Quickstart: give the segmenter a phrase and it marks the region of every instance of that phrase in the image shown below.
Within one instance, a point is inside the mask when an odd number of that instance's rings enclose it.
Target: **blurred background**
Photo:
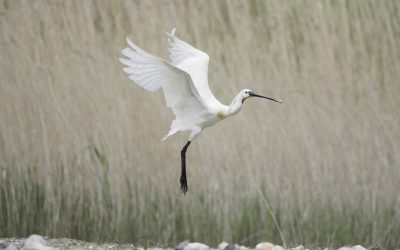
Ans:
[[[261,241],[270,241],[278,244],[316,246],[337,246],[345,244],[379,245],[388,248],[400,247],[400,2],[364,0],[344,1],[286,1],[274,0],[190,1],[22,0],[0,0],[0,237],[20,237],[35,233],[56,237],[68,237],[94,241],[112,241],[170,245],[188,239],[214,245],[224,240],[250,246]],[[210,86],[216,97],[227,105],[243,87],[283,100],[283,104],[252,99],[246,102],[240,114],[206,130],[191,146],[187,154],[189,192],[185,197],[179,193],[180,151],[189,135],[178,134],[161,143],[174,117],[166,106],[162,92],[148,93],[129,80],[118,61],[127,36],[145,50],[164,58],[168,58],[166,32],[175,27],[179,37],[210,55],[209,77]]]

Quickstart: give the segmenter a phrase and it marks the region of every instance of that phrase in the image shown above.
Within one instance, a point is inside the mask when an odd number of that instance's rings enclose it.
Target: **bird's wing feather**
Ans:
[[[204,52],[193,47],[189,44],[179,39],[175,34],[176,29],[175,28],[169,33],[166,32],[169,38],[170,48],[169,48],[171,63],[181,69],[188,73],[191,77],[194,85],[203,101],[208,108],[216,107],[220,107],[222,105],[215,97],[211,91],[209,87],[208,80],[208,74],[209,56]]]
[[[170,44],[170,48],[169,48],[171,63],[175,65],[178,65],[184,61],[195,58],[201,60],[203,64],[207,67],[208,67],[209,57],[206,53],[193,47],[189,44],[183,41],[176,36],[175,35],[176,30],[175,28],[170,32],[172,33],[165,32],[169,39]]]
[[[171,135],[180,130],[191,130],[191,126],[198,123],[200,118],[204,115],[208,114],[208,111],[203,104],[189,74],[173,65],[141,49],[127,39],[129,46],[121,51],[126,57],[119,60],[126,66],[123,70],[129,75],[129,78],[142,87],[149,91],[155,91],[162,87],[164,93],[167,106],[171,108],[176,117],[171,126],[171,130],[167,136]]]

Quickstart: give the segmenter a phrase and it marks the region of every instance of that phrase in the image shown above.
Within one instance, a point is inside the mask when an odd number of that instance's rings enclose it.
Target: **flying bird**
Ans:
[[[122,54],[127,58],[118,58],[126,67],[122,68],[134,82],[138,85],[149,91],[153,92],[162,88],[165,96],[166,104],[173,112],[176,117],[172,122],[169,131],[162,141],[178,132],[189,131],[191,132],[187,142],[183,147],[181,151],[181,166],[180,189],[184,195],[188,190],[186,171],[186,151],[193,140],[206,128],[216,123],[236,114],[240,111],[245,100],[251,97],[259,97],[280,103],[283,101],[268,97],[259,95],[248,89],[243,89],[238,93],[229,106],[225,105],[218,101],[209,88],[208,79],[208,73],[209,57],[206,53],[195,48],[180,39],[175,35],[176,30],[175,28],[169,33],[165,32],[168,37],[170,47],[169,49],[171,62],[168,62],[145,51],[140,48],[127,38],[128,47],[122,50]]]

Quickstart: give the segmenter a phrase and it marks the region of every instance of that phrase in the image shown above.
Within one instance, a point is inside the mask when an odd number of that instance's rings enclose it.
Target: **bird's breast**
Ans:
[[[220,119],[225,119],[226,117],[224,113],[225,112],[220,111],[222,112],[218,112],[217,115]]]

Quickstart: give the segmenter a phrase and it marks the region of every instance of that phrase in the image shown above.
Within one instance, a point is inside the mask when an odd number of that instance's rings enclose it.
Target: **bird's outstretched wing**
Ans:
[[[167,106],[170,107],[177,118],[171,123],[171,129],[164,139],[178,131],[182,131],[191,130],[199,121],[203,115],[207,115],[208,111],[203,104],[189,74],[173,65],[143,50],[127,39],[129,46],[121,51],[128,58],[120,58],[121,63],[127,66],[123,69],[135,83],[149,91],[155,91],[162,87],[165,97]]]
[[[166,32],[169,38],[170,46],[169,50],[170,54],[171,63],[186,72],[192,77],[193,83],[206,106],[211,110],[216,107],[219,108],[221,104],[215,97],[212,93],[209,87],[208,80],[208,74],[209,56],[204,52],[193,47],[187,43],[181,40],[175,36],[176,29],[175,28],[169,33]]]

